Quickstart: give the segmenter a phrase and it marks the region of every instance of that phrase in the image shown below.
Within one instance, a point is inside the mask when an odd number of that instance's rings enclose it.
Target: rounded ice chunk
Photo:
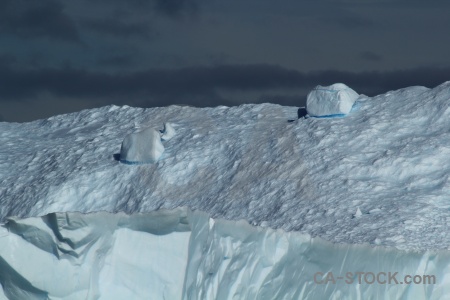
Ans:
[[[176,132],[171,123],[164,123],[164,128],[162,132],[161,139],[165,141],[167,141],[171,139],[176,133]]]
[[[120,159],[121,163],[136,164],[153,163],[157,161],[165,150],[164,146],[161,142],[161,138],[159,132],[152,128],[146,128],[144,130],[127,135],[124,139],[122,143],[120,154]]]
[[[337,83],[330,86],[321,86],[319,85],[312,90],[308,95],[306,109],[309,116],[323,116],[344,115],[349,113],[354,103],[359,96],[355,91],[344,84],[340,83]]]

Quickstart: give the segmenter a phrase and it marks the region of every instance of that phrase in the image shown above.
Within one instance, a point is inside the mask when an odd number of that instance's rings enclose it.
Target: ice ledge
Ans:
[[[0,229],[0,298],[19,299],[269,299],[367,299],[374,297],[381,299],[444,299],[450,292],[450,251],[405,252],[392,248],[364,245],[335,244],[300,233],[251,226],[245,221],[212,220],[203,212],[191,212],[186,207],[143,214],[128,215],[102,212],[89,214],[71,213],[53,213],[40,218],[10,219]],[[357,272],[370,272],[374,274],[399,272],[395,279],[402,282],[405,275],[433,275],[436,279],[435,284],[402,284],[358,283]],[[324,283],[326,274],[333,274],[335,282]],[[352,272],[354,276],[351,284],[345,282],[347,272]]]

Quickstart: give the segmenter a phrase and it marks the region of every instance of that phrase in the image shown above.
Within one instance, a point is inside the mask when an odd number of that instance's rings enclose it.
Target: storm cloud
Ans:
[[[253,65],[223,65],[207,67],[191,67],[172,70],[160,69],[152,69],[126,74],[110,74],[79,69],[68,68],[58,69],[43,69],[24,71],[19,71],[6,67],[0,68],[0,98],[4,101],[18,101],[32,98],[43,92],[62,97],[94,98],[129,97],[135,96],[140,98],[159,97],[168,105],[186,101],[191,97],[202,97],[225,91],[240,92],[255,91],[260,93],[263,99],[265,92],[276,89],[294,90],[299,89],[310,89],[319,84],[326,85],[338,82],[344,82],[359,92],[372,96],[386,91],[414,85],[422,85],[433,87],[447,80],[450,76],[450,68],[418,68],[414,69],[384,72],[347,72],[332,70],[309,72],[303,72],[274,65],[255,64]],[[296,102],[290,105],[300,105]],[[227,103],[214,103],[218,105]]]
[[[27,38],[36,37],[46,37],[64,40],[74,41],[78,42],[80,38],[74,20],[64,12],[64,8],[61,2],[54,0],[42,0],[38,1],[22,0],[2,0],[0,3],[0,32]]]

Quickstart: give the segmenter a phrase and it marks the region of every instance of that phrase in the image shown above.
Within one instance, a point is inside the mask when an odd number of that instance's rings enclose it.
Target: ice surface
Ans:
[[[308,95],[306,108],[309,115],[318,117],[322,116],[345,115],[349,113],[359,96],[356,92],[344,84],[340,83],[337,83],[330,86],[316,86]]]
[[[450,253],[446,251],[407,252],[389,248],[366,245],[335,244],[304,234],[251,226],[245,221],[212,220],[204,213],[179,208],[174,210],[131,215],[100,213],[85,215],[77,213],[54,213],[40,218],[12,219],[0,228],[0,291],[0,297],[12,299],[180,299],[306,299],[386,299],[409,299],[422,300],[445,299],[450,293]],[[360,285],[356,273],[360,271],[378,273],[399,272],[395,278],[400,284],[367,284],[363,279]],[[406,275],[435,275],[436,284],[402,284]],[[325,274],[332,272],[335,282],[325,283],[325,278],[317,272]],[[380,281],[388,280],[388,276],[381,276]],[[337,276],[345,277],[346,282]]]
[[[126,136],[123,141],[120,152],[120,159],[122,162],[134,164],[143,163],[153,163],[157,161],[161,156],[164,151],[164,147],[161,141],[161,136],[155,129],[151,128],[148,128],[132,133]]]
[[[167,141],[171,139],[175,136],[176,132],[171,123],[164,123],[164,128],[162,132],[162,137],[161,135],[162,140]]]
[[[99,211],[135,213],[182,206],[204,211],[213,217],[233,220],[246,219],[250,224],[297,231],[337,243],[365,243],[411,250],[448,250],[450,243],[450,179],[450,107],[450,83],[445,83],[435,88],[411,87],[373,97],[360,97],[352,113],[343,118],[330,119],[302,118],[295,122],[286,122],[297,117],[297,108],[268,104],[233,107],[199,108],[173,106],[147,109],[111,106],[25,123],[0,123],[0,221],[9,216],[28,217],[68,211],[92,212]],[[139,128],[160,128],[164,122],[173,123],[178,133],[171,139],[164,142],[165,151],[157,163],[132,166],[119,163],[117,158],[123,138]],[[358,217],[353,217],[358,208],[363,213]]]

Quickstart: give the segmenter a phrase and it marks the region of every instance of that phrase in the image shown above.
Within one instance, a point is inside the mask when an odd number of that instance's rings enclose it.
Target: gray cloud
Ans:
[[[125,6],[123,1],[117,0],[93,0],[97,3],[102,3],[110,5],[114,5],[118,7],[134,7],[134,9],[145,10],[149,12],[153,11],[160,14],[171,17],[179,17],[185,14],[190,14],[195,12],[199,9],[201,0],[131,0],[127,1]],[[92,1],[91,0],[86,2],[88,3]]]
[[[85,1],[83,9],[80,3],[66,3],[60,0],[42,0],[38,1],[28,0],[1,0],[0,5],[0,33],[26,38],[45,37],[58,40],[81,42],[79,23],[89,30],[118,37],[131,37],[135,36],[149,38],[150,29],[149,22],[152,14],[159,14],[174,18],[197,11],[200,2],[196,0],[153,0],[149,1],[137,0],[127,1],[126,5],[120,1],[106,1],[102,0],[92,1]],[[147,18],[140,21],[133,21],[133,17],[137,15],[145,15],[147,12]],[[125,15],[131,12],[131,18],[118,18],[116,13],[120,11]],[[78,14],[84,10],[89,9],[90,18]],[[102,6],[94,6],[95,1]],[[104,9],[104,5],[108,5],[108,9]]]
[[[0,3],[0,32],[11,34],[26,38],[43,36],[56,39],[79,42],[79,34],[73,20],[64,12],[62,3],[55,0],[42,0],[38,1],[24,0],[2,0]]]
[[[329,21],[349,30],[353,29],[362,28],[369,28],[374,26],[374,22],[372,20],[355,15],[345,14],[347,15],[333,15],[329,16]]]
[[[182,97],[186,95],[196,95],[208,93],[215,89],[248,90],[271,88],[292,88],[304,84],[307,79],[305,75],[294,70],[288,70],[278,66],[260,64],[262,65],[228,65],[209,67],[194,67],[171,70],[150,69],[146,71],[123,74],[110,74],[70,68],[58,69],[43,68],[25,71],[14,70],[7,67],[0,68],[0,96],[11,99],[18,99],[35,96],[40,92],[47,92],[62,96],[87,96],[91,97],[116,95],[145,94],[164,96]]]
[[[364,51],[360,53],[360,57],[365,60],[368,61],[377,62],[382,60],[382,57],[379,55],[371,51]]]
[[[13,66],[18,60],[16,56],[10,53],[0,53],[0,66]]]
[[[121,67],[125,67],[129,66],[133,64],[133,60],[131,56],[127,55],[116,55],[118,56],[107,57],[101,58],[97,60],[97,64],[100,66],[104,66]]]
[[[84,21],[83,23],[87,28],[103,34],[111,35],[117,37],[121,37],[130,38],[135,36],[139,37],[148,38],[150,37],[150,30],[149,26],[145,23],[141,22],[129,22],[113,17],[109,17],[101,19],[92,19]]]
[[[192,0],[154,0],[156,10],[161,12],[169,16],[176,16],[180,15],[181,12],[186,12],[190,13],[194,12],[198,9],[198,5],[199,5],[198,1]]]
[[[0,68],[0,95],[1,99],[17,100],[36,97],[40,93],[44,92],[63,97],[82,97],[95,98],[122,97],[140,99],[164,99],[169,104],[195,98],[204,100],[208,95],[217,98],[221,91],[232,91],[239,92],[258,91],[262,93],[275,89],[288,91],[298,89],[310,89],[318,84],[326,85],[338,82],[346,83],[360,93],[372,95],[394,89],[415,85],[435,86],[450,78],[450,68],[422,68],[385,72],[362,72],[322,71],[305,73],[272,65],[256,64],[254,65],[227,65],[208,67],[192,67],[173,70],[155,69],[125,74],[110,74],[70,68],[58,69],[43,69],[24,71],[19,71],[6,67]],[[293,100],[297,101],[297,97],[285,97],[282,104],[288,104]],[[200,101],[196,101],[195,105],[201,105]],[[203,106],[210,105],[204,102]]]

